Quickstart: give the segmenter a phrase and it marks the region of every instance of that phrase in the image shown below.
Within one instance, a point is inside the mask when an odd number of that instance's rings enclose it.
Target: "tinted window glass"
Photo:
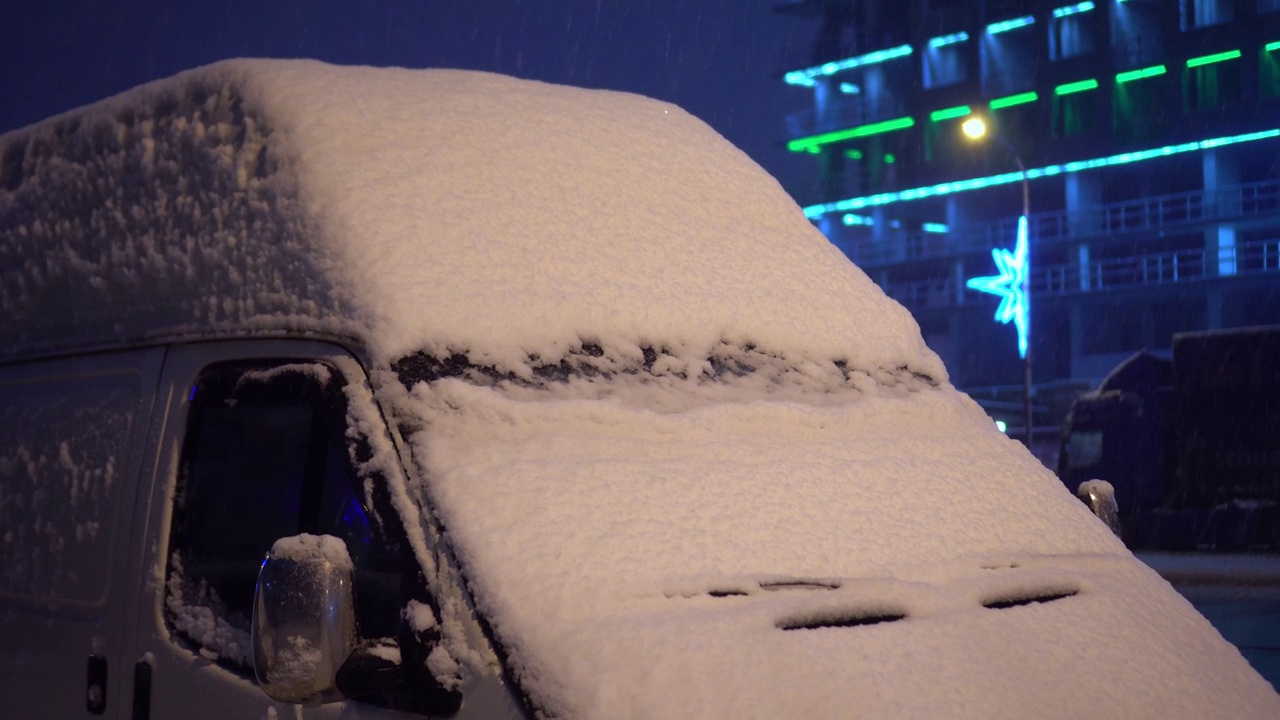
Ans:
[[[167,585],[166,614],[176,633],[206,656],[245,670],[249,668],[249,624],[257,573],[267,551],[277,539],[302,533],[334,535],[344,541],[357,567],[357,599],[363,636],[394,635],[400,562],[398,555],[374,534],[350,458],[352,449],[347,434],[346,405],[338,370],[316,362],[259,361],[218,364],[203,372],[191,393],[191,407],[178,476]]]

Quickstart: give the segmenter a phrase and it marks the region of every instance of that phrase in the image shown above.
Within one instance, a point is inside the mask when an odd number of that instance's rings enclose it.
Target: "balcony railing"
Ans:
[[[1129,287],[1160,285],[1196,280],[1206,277],[1205,251],[1200,249],[1152,253],[1144,255],[1102,259],[1088,263],[1084,270],[1087,274],[1084,278],[1080,277],[1082,269],[1079,264],[1060,264],[1032,270],[1031,283],[1033,295],[1058,296],[1082,292],[1099,291]]]
[[[1280,215],[1280,180],[1268,180],[1209,191],[1199,190],[1113,203],[1082,212],[1069,214],[1065,211],[1034,214],[1029,218],[1029,233],[1034,246],[1043,247],[1058,243],[1109,240],[1120,236],[1185,230],[1206,222],[1226,222]],[[909,261],[951,258],[988,253],[995,247],[1010,247],[1016,234],[1016,219],[1005,220],[968,227],[944,234],[894,231],[883,238],[858,242],[848,253],[855,263],[866,269]]]
[[[1148,287],[1200,281],[1211,277],[1256,275],[1263,273],[1280,273],[1280,237],[1244,243],[1219,254],[1209,262],[1205,249],[1186,249],[1095,260],[1083,265],[1075,263],[1033,266],[1030,278],[1032,297],[1050,297],[1140,287]],[[950,275],[907,282],[882,282],[885,293],[911,308],[956,306],[958,298],[965,304],[982,301],[976,294],[965,300],[967,290],[956,287],[956,277]],[[1234,267],[1234,273],[1218,272],[1224,267]]]

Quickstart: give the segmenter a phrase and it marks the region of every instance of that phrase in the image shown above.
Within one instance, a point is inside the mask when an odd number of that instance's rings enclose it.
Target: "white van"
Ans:
[[[303,61],[234,61],[201,68],[0,137],[0,714],[10,718],[545,717],[549,718],[1134,717],[1280,717],[1280,698],[1238,652],[1031,456],[953,387],[911,318],[823,238],[771,178],[709,128],[676,107],[626,94],[561,87],[473,72],[343,68]]]

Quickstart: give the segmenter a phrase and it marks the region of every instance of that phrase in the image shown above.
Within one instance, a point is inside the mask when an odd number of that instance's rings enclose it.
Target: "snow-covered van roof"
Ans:
[[[1,332],[10,357],[57,347],[105,345],[140,339],[288,332],[353,338],[383,363],[416,351],[438,356],[460,353],[485,366],[515,366],[589,344],[659,347],[697,358],[719,342],[870,368],[894,368],[945,381],[945,369],[923,343],[913,320],[824,239],[772,178],[705,124],[675,106],[629,94],[564,87],[478,72],[337,67],[313,61],[231,60],[190,71],[0,137]]]

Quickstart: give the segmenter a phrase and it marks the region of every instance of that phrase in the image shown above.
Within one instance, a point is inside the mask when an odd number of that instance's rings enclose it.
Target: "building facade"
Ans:
[[[969,279],[1000,274],[992,250],[1014,250],[1019,216],[1028,207],[1026,274],[1035,428],[1049,442],[1074,394],[1096,385],[1116,364],[1136,351],[1168,349],[1176,332],[1280,323],[1280,0],[1092,0],[1064,5],[1062,0],[795,0],[774,6],[777,11],[813,19],[817,36],[812,55],[785,74],[784,81],[811,97],[810,107],[787,118],[788,149],[813,155],[816,184],[793,191],[813,222],[888,293],[914,313],[929,344],[945,359],[953,383],[968,391],[1015,434],[1022,434],[1023,367],[1013,326],[992,319],[1003,299],[971,288]],[[970,141],[960,129],[975,116],[988,123],[988,136]]]

